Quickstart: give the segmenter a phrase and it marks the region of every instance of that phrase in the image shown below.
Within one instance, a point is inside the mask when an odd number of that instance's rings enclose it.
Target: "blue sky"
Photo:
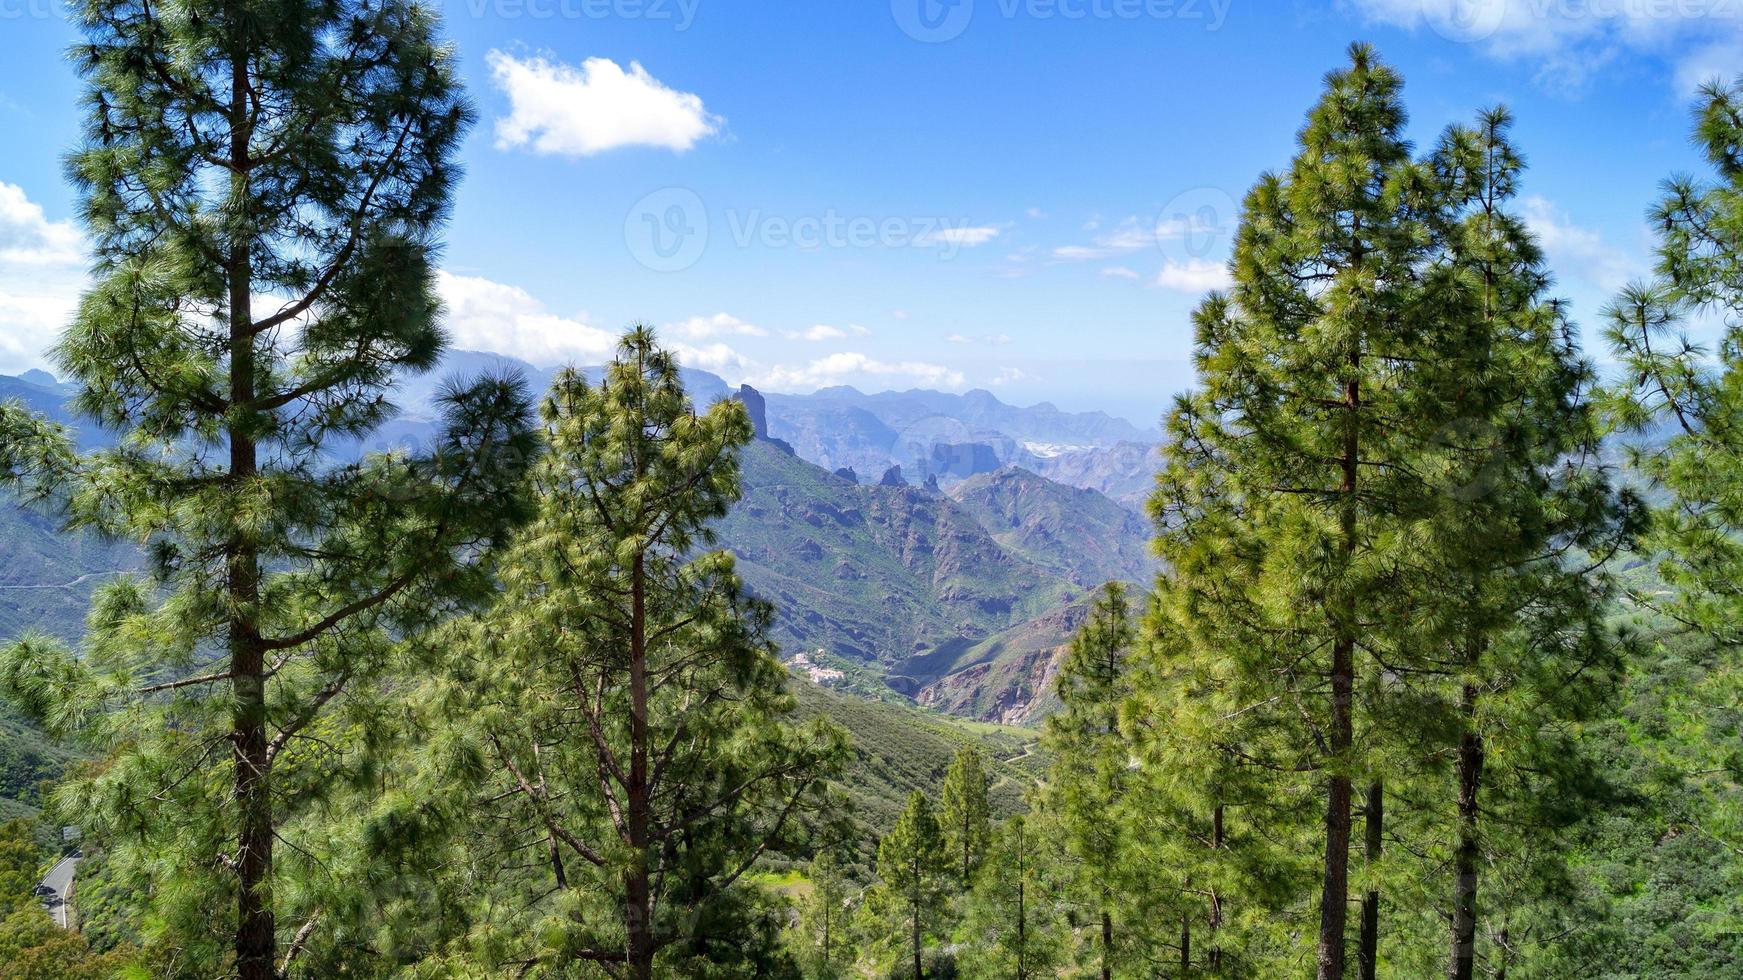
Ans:
[[[597,360],[616,330],[637,319],[660,326],[691,364],[774,390],[988,387],[1008,401],[1111,411],[1147,425],[1189,381],[1190,310],[1221,279],[1234,203],[1262,170],[1286,165],[1303,114],[1352,39],[1370,40],[1402,71],[1418,144],[1484,106],[1505,101],[1518,115],[1517,138],[1532,164],[1523,203],[1582,322],[1592,325],[1607,295],[1649,262],[1643,213],[1665,175],[1700,167],[1688,141],[1689,98],[1700,79],[1743,72],[1743,0],[793,0],[445,0],[442,6],[481,119],[462,152],[467,172],[448,237],[443,286],[457,343],[547,362]],[[0,0],[0,373],[36,366],[78,290],[83,262],[60,158],[76,139],[79,82],[61,54],[77,37],[55,0]]]

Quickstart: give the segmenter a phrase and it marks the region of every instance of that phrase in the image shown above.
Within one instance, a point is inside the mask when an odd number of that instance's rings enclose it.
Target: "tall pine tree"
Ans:
[[[1629,543],[1636,525],[1634,505],[1612,492],[1599,453],[1599,428],[1590,397],[1593,372],[1579,356],[1561,304],[1545,297],[1550,275],[1524,222],[1509,210],[1524,164],[1509,140],[1511,116],[1500,108],[1483,113],[1475,126],[1449,129],[1429,161],[1446,197],[1439,256],[1430,273],[1444,312],[1441,350],[1433,360],[1440,398],[1457,405],[1462,416],[1430,444],[1418,469],[1444,492],[1425,497],[1414,558],[1425,593],[1434,597],[1420,635],[1441,646],[1442,669],[1450,676],[1448,741],[1454,744],[1450,980],[1471,980],[1478,959],[1479,885],[1483,867],[1505,864],[1508,832],[1551,836],[1569,799],[1596,783],[1564,731],[1608,704],[1617,685],[1620,646],[1606,624],[1612,587],[1604,563]]]
[[[94,280],[55,355],[80,387],[73,407],[114,434],[114,448],[75,459],[57,433],[4,408],[5,472],[37,495],[53,490],[70,524],[146,544],[151,578],[119,580],[99,593],[81,657],[34,637],[6,655],[2,673],[13,696],[62,731],[77,730],[108,765],[62,790],[61,804],[116,845],[122,863],[138,870],[164,924],[191,964],[253,980],[275,977],[304,944],[280,935],[281,919],[306,939],[318,914],[320,881],[326,833],[292,828],[310,804],[367,761],[313,749],[322,717],[338,706],[366,715],[389,648],[488,585],[477,562],[515,519],[518,473],[534,449],[518,385],[489,381],[445,396],[446,430],[429,455],[389,454],[340,465],[391,414],[394,379],[434,367],[444,347],[432,263],[457,172],[450,160],[470,120],[452,57],[429,10],[398,0],[294,0],[268,5],[206,0],[166,7],[143,0],[89,0],[77,10],[86,38],[72,53],[87,82],[84,139],[70,161],[95,259]],[[274,844],[288,840],[299,882],[285,890]]]
[[[1109,583],[1073,639],[1055,680],[1062,708],[1047,720],[1042,743],[1053,759],[1052,769],[1039,794],[1039,806],[1059,829],[1075,865],[1073,892],[1089,911],[1097,929],[1093,949],[1099,975],[1105,980],[1115,973],[1117,929],[1125,924],[1119,888],[1126,877],[1130,827],[1119,809],[1131,779],[1130,756],[1120,730],[1120,707],[1128,696],[1135,630],[1124,585]]]
[[[1245,737],[1223,743],[1247,765],[1274,775],[1274,799],[1302,804],[1303,780],[1317,780],[1320,812],[1317,963],[1320,980],[1344,976],[1355,784],[1367,785],[1370,860],[1376,860],[1383,772],[1378,751],[1389,733],[1368,721],[1382,714],[1392,678],[1415,668],[1404,643],[1410,593],[1397,582],[1405,511],[1423,490],[1409,469],[1416,452],[1448,419],[1449,406],[1419,400],[1411,377],[1433,347],[1435,300],[1424,294],[1418,275],[1431,236],[1423,214],[1434,203],[1431,184],[1411,159],[1397,75],[1366,46],[1356,45],[1348,68],[1332,73],[1300,136],[1301,151],[1287,172],[1265,176],[1248,195],[1232,261],[1234,289],[1211,296],[1196,313],[1199,391],[1179,404],[1169,420],[1167,496],[1155,501],[1168,577],[1163,589],[1179,644],[1215,678],[1202,718],[1233,721]]]
[[[923,980],[926,936],[937,927],[934,917],[942,911],[953,870],[953,862],[931,804],[925,794],[915,791],[892,830],[880,841],[877,857],[877,872],[890,899],[900,908],[909,943],[914,980]]]
[[[841,758],[840,733],[823,720],[797,725],[786,673],[768,637],[772,610],[745,592],[730,552],[714,550],[712,526],[742,493],[737,454],[753,433],[742,404],[725,400],[697,413],[684,389],[676,362],[644,327],[626,333],[602,381],[592,385],[574,369],[559,374],[542,409],[547,448],[531,480],[538,512],[502,560],[503,592],[491,611],[458,624],[440,645],[447,653],[426,705],[449,731],[432,744],[432,766],[453,773],[446,800],[462,817],[484,886],[477,931],[526,940],[496,954],[555,973],[587,961],[644,980],[692,959],[762,958],[743,919],[758,901],[744,876],[765,853],[797,853],[802,817],[825,804],[824,787]],[[522,853],[530,840],[543,853],[536,874],[526,878]]]
[[[991,834],[991,813],[988,795],[988,781],[980,752],[972,746],[959,750],[947,773],[941,792],[941,822],[946,842],[958,871],[959,890],[966,892],[972,886],[974,877],[985,854]]]

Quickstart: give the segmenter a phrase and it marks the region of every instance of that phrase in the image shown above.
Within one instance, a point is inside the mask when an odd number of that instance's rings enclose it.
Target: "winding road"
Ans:
[[[48,890],[40,895],[44,905],[59,926],[64,929],[71,927],[72,908],[71,903],[76,868],[83,856],[76,852],[56,863],[41,881],[41,887]]]

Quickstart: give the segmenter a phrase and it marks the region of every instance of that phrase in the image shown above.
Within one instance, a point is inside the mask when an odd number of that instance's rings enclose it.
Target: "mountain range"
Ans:
[[[720,544],[734,552],[750,589],[777,605],[776,637],[788,658],[840,667],[811,671],[827,685],[852,683],[964,717],[1017,724],[1033,722],[1052,706],[1050,685],[1059,652],[1080,620],[1088,594],[1107,580],[1144,581],[1153,574],[1148,523],[1138,514],[1155,444],[1130,423],[1100,413],[1070,414],[1048,404],[1016,408],[985,392],[907,391],[867,395],[850,388],[828,388],[813,395],[761,394],[702,371],[685,371],[685,384],[699,406],[729,396],[744,400],[759,435],[743,455],[744,497],[718,528]],[[0,638],[35,628],[71,638],[79,633],[90,590],[107,573],[141,566],[135,547],[60,532],[49,517],[0,503]],[[433,404],[444,377],[520,373],[537,392],[555,372],[490,353],[451,352],[442,372],[408,380],[397,393],[402,415],[363,445],[344,446],[337,455],[421,441],[434,432]],[[41,372],[0,379],[0,399],[18,399],[33,410],[68,423],[84,449],[103,444],[109,435],[72,419],[65,406],[74,389]]]

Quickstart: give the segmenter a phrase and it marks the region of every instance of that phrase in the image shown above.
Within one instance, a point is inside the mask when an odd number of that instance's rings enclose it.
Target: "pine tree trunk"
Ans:
[[[1345,968],[1345,928],[1347,913],[1349,844],[1351,829],[1351,781],[1347,769],[1353,742],[1353,699],[1355,636],[1354,609],[1338,609],[1334,622],[1338,634],[1334,642],[1331,672],[1331,775],[1328,781],[1325,821],[1325,849],[1317,956],[1319,980],[1342,980]],[[1342,548],[1346,562],[1353,560],[1356,543],[1356,502],[1360,444],[1357,417],[1360,407],[1360,383],[1352,377],[1345,389],[1346,424],[1340,492],[1344,498],[1341,508]],[[1361,364],[1359,341],[1349,355],[1352,376]]]
[[[271,890],[274,832],[267,733],[265,652],[259,628],[260,565],[257,547],[246,541],[233,539],[228,546],[226,577],[230,611],[227,625],[232,692],[233,785],[239,823],[236,862],[238,879],[235,951],[238,980],[274,980],[276,936]],[[255,354],[252,315],[252,264],[247,213],[249,156],[247,45],[239,43],[231,58],[230,159],[233,195],[242,209],[243,240],[233,245],[227,269],[230,361],[230,401],[235,407],[251,404],[255,396]],[[229,428],[229,478],[240,487],[258,473],[258,451],[252,430],[233,421]]]
[[[1448,973],[1449,980],[1472,980],[1474,972],[1479,874],[1479,791],[1484,761],[1484,747],[1481,737],[1474,729],[1477,692],[1474,685],[1466,683],[1462,693],[1461,708],[1466,726],[1458,747],[1457,768],[1459,787],[1458,812],[1458,838],[1455,853],[1455,892],[1450,961]]]
[[[1208,927],[1210,935],[1207,962],[1210,970],[1214,973],[1221,968],[1221,951],[1218,941],[1218,933],[1222,924],[1222,913],[1221,900],[1213,880],[1209,894],[1209,906]],[[1224,807],[1219,804],[1214,808],[1213,813],[1211,846],[1213,853],[1219,855],[1224,845]]]
[[[1101,974],[1102,980],[1111,980],[1112,976],[1111,961],[1111,946],[1113,939],[1113,926],[1110,912],[1104,907],[1101,913],[1101,945],[1102,949],[1101,962]]]
[[[627,832],[631,860],[625,872],[625,919],[628,973],[632,980],[651,980],[655,952],[652,931],[652,906],[648,858],[652,818],[649,791],[649,768],[648,688],[646,654],[646,580],[644,556],[637,554],[633,562],[631,589],[632,610],[629,679],[631,707],[629,784],[626,788]]]
[[[1026,910],[1026,861],[1024,835],[1024,828],[1019,824],[1017,831],[1016,853],[1017,863],[1017,980],[1027,980],[1028,974],[1027,959]]]
[[[917,892],[912,899],[912,932],[914,980],[923,980],[922,932],[921,917],[921,902]]]
[[[1183,979],[1191,976],[1192,953],[1191,948],[1191,920],[1189,916],[1183,916],[1181,920],[1180,961],[1180,975]]]
[[[1362,902],[1359,947],[1359,975],[1362,980],[1376,980],[1380,895],[1377,882],[1371,882]],[[1368,788],[1364,819],[1365,829],[1365,859],[1371,873],[1376,872],[1382,856],[1383,840],[1384,792],[1382,783],[1375,781]]]

